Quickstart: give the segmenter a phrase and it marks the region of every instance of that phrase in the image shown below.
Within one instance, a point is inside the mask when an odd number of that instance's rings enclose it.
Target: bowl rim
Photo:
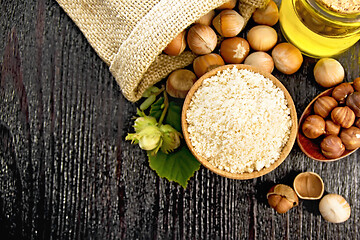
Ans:
[[[227,64],[214,69],[206,73],[198,79],[189,91],[184,101],[181,116],[181,123],[183,134],[183,136],[188,147],[191,152],[200,163],[205,167],[211,171],[219,175],[227,178],[243,180],[251,179],[259,177],[264,175],[272,171],[278,167],[287,157],[291,151],[295,142],[297,134],[298,128],[298,124],[297,115],[294,103],[291,96],[287,90],[281,82],[275,77],[271,74],[263,71],[255,67],[249,65],[239,64]],[[288,103],[288,106],[290,110],[290,115],[292,122],[288,141],[283,148],[278,159],[272,164],[268,168],[264,168],[259,171],[255,170],[250,173],[231,173],[220,169],[215,167],[202,157],[196,153],[191,143],[187,129],[188,129],[188,124],[186,120],[186,113],[192,98],[194,94],[202,84],[203,81],[208,78],[215,75],[216,73],[234,67],[238,69],[244,69],[249,70],[255,73],[258,73],[271,80],[274,84],[276,86],[282,90]]]

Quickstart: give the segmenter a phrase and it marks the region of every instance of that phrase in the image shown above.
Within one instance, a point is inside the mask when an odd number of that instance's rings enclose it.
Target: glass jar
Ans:
[[[286,39],[297,47],[306,55],[317,58],[324,57],[330,57],[338,54],[344,51],[356,43],[360,38],[360,4],[350,0],[282,0],[280,11],[280,23],[281,29]]]

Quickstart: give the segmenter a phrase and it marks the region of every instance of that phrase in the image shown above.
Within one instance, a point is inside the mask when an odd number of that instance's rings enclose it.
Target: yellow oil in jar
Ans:
[[[353,15],[349,18],[342,16],[329,15],[324,9],[314,9],[314,4],[316,4],[314,0],[282,0],[280,11],[280,25],[285,38],[300,49],[304,54],[313,57],[328,57],[336,55],[344,51],[356,43],[360,38],[360,15]]]

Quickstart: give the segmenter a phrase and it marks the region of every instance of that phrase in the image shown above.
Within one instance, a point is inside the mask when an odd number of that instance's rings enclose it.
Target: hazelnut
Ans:
[[[338,124],[342,127],[344,128],[348,128],[352,126],[355,120],[355,115],[353,111],[347,106],[343,106],[345,107],[337,107],[332,110],[331,114],[331,118],[334,123]]]
[[[338,106],[338,102],[333,97],[329,96],[322,96],[316,100],[313,107],[314,111],[314,113],[324,118],[326,118],[334,108]]]
[[[247,39],[252,49],[256,50],[257,51],[267,51],[274,47],[277,41],[277,34],[276,30],[268,26],[264,25],[259,25],[250,29],[247,35]]]
[[[360,92],[353,92],[347,97],[346,101],[346,105],[351,108],[357,117],[360,117]]]
[[[303,60],[302,54],[301,54],[300,50],[291,44],[289,43],[284,42],[279,44],[273,49],[271,54],[273,58],[275,65],[276,69],[285,74],[292,74],[299,70],[302,64]]]
[[[197,20],[196,19],[195,23],[210,26],[215,15],[215,11],[213,10],[212,10],[206,14]]]
[[[298,198],[294,190],[290,187],[286,185],[282,184],[278,184],[271,188],[267,194],[267,197],[269,205],[273,208],[279,213],[281,213],[281,214],[286,212],[292,208],[298,205]]]
[[[323,155],[327,158],[332,159],[340,157],[344,152],[345,151],[345,147],[339,137],[335,135],[330,135],[328,136],[327,136],[322,140],[320,145]]]
[[[302,125],[302,130],[304,134],[307,138],[313,139],[317,138],[323,134],[325,133],[325,120],[321,117],[317,115],[309,115],[304,121]]]
[[[217,36],[213,29],[211,27],[204,25],[198,24],[196,24],[190,28],[188,32],[187,38],[187,42],[190,49],[196,54],[202,55],[211,53],[215,48],[217,43]]]
[[[360,77],[358,77],[354,79],[353,82],[353,87],[356,91],[360,91]]]
[[[275,2],[271,0],[270,0],[266,7],[257,9],[253,14],[252,17],[255,23],[265,25],[271,26],[275,25],[278,21],[279,17],[279,13],[278,8]]]
[[[319,210],[323,218],[328,221],[334,223],[339,223],[344,222],[349,219],[349,218],[351,214],[351,208],[347,201],[346,202],[345,198],[340,195],[336,194],[326,194],[321,200],[319,204]]]
[[[341,83],[333,89],[332,93],[332,97],[334,97],[340,104],[344,103],[348,95],[354,92],[354,88],[352,87],[350,83]]]
[[[177,56],[179,55],[185,50],[186,46],[186,39],[185,41],[186,30],[184,30],[175,37],[167,46],[164,50],[164,52],[168,55],[173,56]]]
[[[325,123],[325,134],[328,135],[338,135],[340,132],[341,126],[337,124],[336,125],[333,121],[329,120],[326,120]]]
[[[224,61],[220,55],[214,53],[210,53],[212,54],[209,54],[197,57],[193,62],[193,68],[196,75],[199,78],[204,74],[209,71],[215,68],[220,66],[225,65]]]
[[[240,33],[240,32],[243,28],[245,24],[244,18],[238,13],[236,11],[232,10],[223,10],[214,18],[212,22],[214,27],[221,36],[226,37],[234,37]]]
[[[234,38],[229,38],[224,40],[221,44],[220,49],[220,53],[222,57],[226,63],[230,63],[237,64],[242,63],[249,53],[250,49],[248,42],[244,39],[239,37],[232,37]]]
[[[354,124],[356,127],[360,128],[360,118],[357,118]]]
[[[166,90],[169,95],[176,98],[185,98],[188,92],[197,79],[196,75],[191,71],[186,69],[178,69],[171,73],[168,77],[166,83]]]
[[[215,9],[219,10],[228,9],[232,9],[236,6],[237,0],[231,0],[221,5],[217,8]]]
[[[360,147],[360,129],[354,126],[349,127],[351,128],[344,129],[341,131],[340,136],[341,139],[347,150],[353,150]]]
[[[344,68],[342,66],[337,60],[330,58],[321,58],[316,64],[314,68],[314,73],[315,81],[320,85],[323,87],[332,87],[342,82],[344,78],[345,74]]]
[[[259,52],[254,52],[247,56],[247,57],[244,62],[244,64],[249,65],[256,67],[265,72],[272,73],[272,72],[274,68],[274,63],[272,57],[268,54],[266,52],[258,51]]]

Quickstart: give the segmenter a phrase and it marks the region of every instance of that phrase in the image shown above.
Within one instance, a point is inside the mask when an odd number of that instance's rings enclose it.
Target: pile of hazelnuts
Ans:
[[[313,114],[307,117],[302,124],[301,128],[303,133],[307,138],[320,140],[320,146],[322,154],[329,159],[339,158],[344,153],[345,149],[351,151],[360,147],[360,77],[353,80],[353,83],[342,83],[333,88],[330,95],[320,97],[313,103]]]
[[[278,8],[275,2],[271,0],[264,9],[258,9],[253,13],[252,18],[257,25],[253,27],[247,32],[246,39],[239,36],[240,32],[245,28],[245,19],[235,10],[238,0],[230,0],[230,1],[211,11],[199,19],[187,29],[182,32],[164,49],[164,53],[173,56],[178,56],[187,48],[197,55],[192,65],[192,70],[184,69],[177,70],[170,74],[168,78],[166,89],[170,96],[180,98],[184,98],[195,81],[207,72],[217,67],[227,64],[238,64],[242,63],[256,67],[265,72],[272,73],[274,66],[279,71],[285,74],[293,74],[301,67],[303,60],[302,54],[296,47],[291,44],[286,42],[278,44],[278,36],[276,30],[272,27],[278,22],[279,16]]]

